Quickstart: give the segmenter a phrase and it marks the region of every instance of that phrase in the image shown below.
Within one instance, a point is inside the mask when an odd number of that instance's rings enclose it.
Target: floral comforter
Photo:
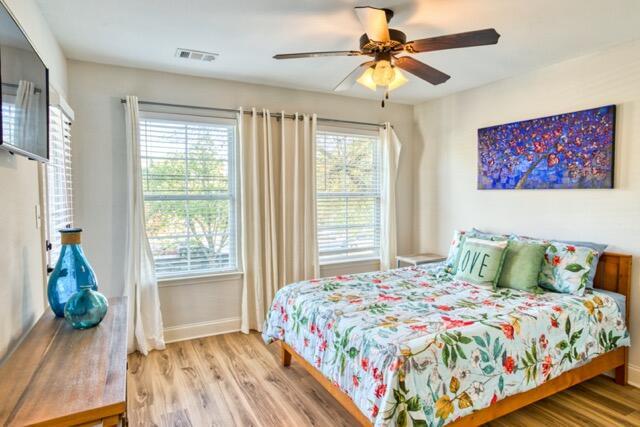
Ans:
[[[264,326],[263,337],[267,343],[282,339],[348,395],[376,426],[441,426],[510,395],[528,390],[607,351],[630,344],[629,336],[614,300],[608,296],[589,293],[581,297],[555,293],[536,295],[521,291],[506,289],[492,290],[454,279],[440,267],[432,268],[411,267],[403,269],[306,281],[287,286],[277,293]]]

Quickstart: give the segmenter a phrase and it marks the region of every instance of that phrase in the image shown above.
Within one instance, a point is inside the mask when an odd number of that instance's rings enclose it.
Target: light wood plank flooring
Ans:
[[[294,361],[290,368],[280,368],[276,345],[264,346],[259,334],[246,335],[235,333],[170,344],[165,351],[152,353],[146,358],[136,353],[129,357],[128,396],[129,406],[128,411],[129,421],[132,426],[309,426],[355,426],[355,420],[334,401],[332,397],[299,366]],[[545,426],[640,426],[640,388],[618,386],[609,378],[601,376],[494,421],[489,426]]]

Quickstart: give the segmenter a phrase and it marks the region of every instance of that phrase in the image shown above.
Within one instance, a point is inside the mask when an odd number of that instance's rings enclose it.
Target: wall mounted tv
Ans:
[[[0,147],[12,153],[23,155],[31,159],[47,162],[49,157],[48,142],[48,109],[49,99],[48,70],[11,14],[0,1],[0,83],[1,117],[0,126],[1,140]]]

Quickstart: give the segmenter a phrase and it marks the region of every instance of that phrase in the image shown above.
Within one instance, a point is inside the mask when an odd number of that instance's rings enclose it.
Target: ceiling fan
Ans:
[[[496,44],[500,36],[494,28],[415,40],[407,42],[405,33],[387,26],[394,14],[392,10],[366,6],[353,8],[366,33],[360,37],[360,50],[311,52],[274,55],[274,59],[288,59],[333,56],[368,56],[373,58],[361,64],[334,88],[335,91],[343,91],[351,88],[356,82],[374,91],[380,86],[386,88],[382,104],[384,108],[384,99],[388,99],[388,92],[406,83],[407,79],[398,69],[404,70],[434,85],[445,83],[451,76],[409,56],[397,56],[403,54],[411,54],[458,48]]]

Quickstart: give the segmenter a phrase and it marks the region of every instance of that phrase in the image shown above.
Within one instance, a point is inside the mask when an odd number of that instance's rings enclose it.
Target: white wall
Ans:
[[[371,122],[391,121],[404,145],[401,160],[398,201],[399,247],[400,253],[412,250],[413,193],[412,160],[412,106],[390,104],[383,110],[377,102],[340,96],[181,75],[83,62],[69,61],[70,101],[76,113],[73,131],[74,196],[76,225],[84,227],[83,246],[97,274],[101,288],[108,296],[122,293],[124,264],[125,166],[124,116],[120,99],[127,94],[137,95],[141,100],[227,108],[248,107],[268,108],[273,111],[317,113],[321,117]],[[237,275],[223,278],[162,284],[160,294],[165,326],[169,328],[169,340],[198,330],[202,334],[228,329],[237,323],[240,311],[241,280]],[[337,274],[347,271],[371,270],[378,266],[366,263],[353,266],[336,266],[322,270],[324,274]]]
[[[36,217],[36,208],[41,202],[37,163],[18,156],[13,156],[0,149],[0,243],[2,247],[2,256],[0,256],[0,362],[20,338],[33,324],[43,312],[45,305],[44,274],[42,253],[43,243],[41,230],[37,228]],[[33,0],[3,0],[12,12],[49,69],[51,83],[60,93],[65,94],[67,88],[66,61],[58,44]]]
[[[418,249],[446,253],[453,229],[473,227],[550,238],[584,240],[608,243],[610,250],[632,254],[634,258],[631,319],[632,348],[630,358],[633,367],[631,380],[640,385],[640,143],[640,41],[616,47],[596,54],[567,61],[520,76],[422,104],[416,107],[414,112],[417,124],[415,154],[416,185],[415,222]],[[617,104],[615,160],[615,190],[540,190],[480,191],[476,189],[477,165],[477,128],[599,106]]]

